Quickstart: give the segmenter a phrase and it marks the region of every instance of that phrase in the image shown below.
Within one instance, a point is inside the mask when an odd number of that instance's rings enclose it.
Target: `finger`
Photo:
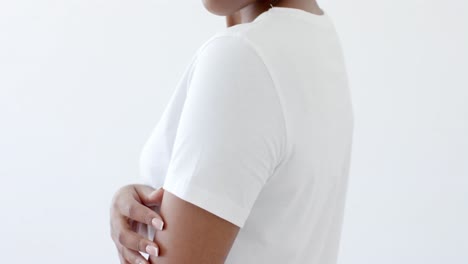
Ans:
[[[151,225],[160,230],[164,229],[163,228],[164,222],[161,216],[151,209],[146,206],[141,204],[137,201],[133,200],[134,201],[127,201],[128,205],[123,206],[121,210],[121,214],[135,221],[149,225]]]
[[[139,198],[140,198],[141,202],[147,206],[160,206],[161,204],[164,191],[165,190],[161,187],[155,190],[149,186],[145,185],[135,185],[134,187]]]
[[[139,252],[135,251],[125,248],[122,249],[122,254],[125,260],[130,264],[148,264],[148,262]]]
[[[151,192],[148,196],[148,200],[147,202],[149,206],[161,206],[162,201],[164,192],[164,189],[161,187]]]
[[[121,255],[119,255],[120,263],[123,264],[132,264],[130,263]]]
[[[132,231],[127,228],[123,228],[118,237],[118,243],[124,248],[129,249],[134,251],[138,251],[148,253],[148,254],[157,256],[158,254],[159,249],[157,245],[153,242],[143,237]],[[120,250],[121,252],[124,250]]]
[[[142,236],[147,238],[150,239],[149,236],[149,231],[148,227],[150,227],[146,224],[144,224],[139,222],[135,222],[136,224],[134,228],[133,226],[131,230]]]
[[[121,264],[130,264],[123,256],[121,253],[122,247],[123,246],[119,245],[116,244],[117,249],[119,258]]]
[[[141,252],[131,250],[126,248],[119,243],[117,243],[116,246],[119,253],[119,256],[122,262],[122,263],[129,264],[135,264],[133,263],[142,264],[148,264],[148,260],[145,259],[140,253]]]

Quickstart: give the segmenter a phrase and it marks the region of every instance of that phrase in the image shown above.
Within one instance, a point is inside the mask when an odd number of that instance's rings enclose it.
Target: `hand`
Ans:
[[[159,214],[149,208],[149,206],[160,206],[163,195],[163,187],[156,190],[148,186],[139,184],[127,185],[119,189],[115,194],[112,200],[110,211],[110,217],[111,235],[119,253],[121,264],[148,264],[148,261],[139,252],[145,252],[154,256],[158,256],[158,246],[153,242],[142,236],[136,232],[135,227],[138,223],[154,226],[158,230],[162,230],[164,224],[163,220]]]

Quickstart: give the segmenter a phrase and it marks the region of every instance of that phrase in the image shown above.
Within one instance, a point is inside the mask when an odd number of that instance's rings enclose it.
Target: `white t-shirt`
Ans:
[[[200,47],[185,71],[159,121],[145,145],[141,157],[141,174],[143,182],[156,188],[162,186],[165,190],[234,224],[241,228],[225,263],[232,264],[286,263],[291,264],[336,264],[342,223],[350,162],[353,128],[353,112],[341,48],[332,22],[327,14],[320,16],[298,9],[282,7],[274,7],[260,15],[252,22],[232,26],[216,34]]]

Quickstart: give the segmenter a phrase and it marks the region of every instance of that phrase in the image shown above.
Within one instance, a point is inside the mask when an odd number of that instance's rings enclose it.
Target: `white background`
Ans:
[[[141,148],[157,121],[190,58],[201,44],[217,31],[226,27],[224,18],[205,11],[201,1],[43,0],[0,0],[0,248],[1,263],[118,263],[116,252],[109,234],[109,206],[113,193],[122,185],[138,181],[138,161]],[[355,111],[355,133],[348,197],[339,264],[363,264],[468,263],[468,71],[468,5],[465,1],[405,0],[329,0],[320,4],[334,20],[342,41],[348,67]]]

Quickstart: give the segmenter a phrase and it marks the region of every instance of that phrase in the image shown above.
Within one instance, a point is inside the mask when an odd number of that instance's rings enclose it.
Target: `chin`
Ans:
[[[225,15],[225,11],[223,8],[222,0],[202,0],[204,6],[206,10],[213,14],[221,16]]]
[[[227,16],[239,10],[234,7],[238,6],[238,2],[240,1],[229,0],[202,0],[204,6],[206,10],[213,14],[220,16]]]

